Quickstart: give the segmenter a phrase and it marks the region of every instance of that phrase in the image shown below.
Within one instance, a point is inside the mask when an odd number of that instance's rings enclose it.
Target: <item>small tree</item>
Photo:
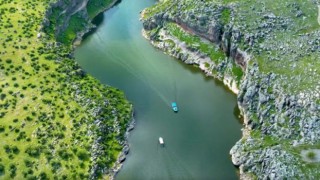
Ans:
[[[2,164],[0,164],[0,176],[4,175],[5,173],[5,166]]]
[[[307,154],[307,156],[310,160],[314,160],[316,157],[316,156],[315,152],[311,151],[310,150]]]

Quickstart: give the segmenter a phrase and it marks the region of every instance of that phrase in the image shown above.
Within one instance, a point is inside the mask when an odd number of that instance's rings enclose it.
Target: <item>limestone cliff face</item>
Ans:
[[[110,1],[102,0],[103,1],[97,0],[59,0],[49,6],[46,12],[45,18],[43,22],[43,30],[48,34],[54,34],[57,41],[66,44],[75,43],[79,43],[81,40],[83,35],[88,32],[95,27],[91,22],[95,16],[96,16],[101,12],[111,7],[120,0],[114,0]]]
[[[53,15],[55,16],[55,19],[60,23],[55,23],[55,35],[57,36],[63,32],[64,31],[65,31],[69,24],[71,16],[77,13],[83,18],[84,22],[85,22],[89,23],[90,21],[87,11],[86,7],[89,0],[70,0],[68,1],[60,0],[50,5],[50,8],[46,11],[46,15],[47,19],[45,19],[44,23],[45,27],[50,25],[50,17],[52,17],[53,13],[57,13]]]
[[[65,31],[69,25],[71,16],[78,14],[78,15],[83,21],[86,25],[89,25],[91,20],[89,18],[87,10],[87,4],[89,0],[72,0],[66,1],[62,0],[58,0],[58,1],[49,5],[51,6],[47,9],[45,17],[46,17],[43,22],[43,26],[44,28],[48,27],[52,29],[53,30],[56,37],[57,37]]]
[[[213,43],[218,44],[225,54],[233,59],[239,65],[244,69],[246,68],[247,60],[248,60],[245,56],[244,52],[240,50],[234,42],[238,42],[240,40],[239,31],[232,28],[228,26],[224,26],[220,19],[220,15],[222,11],[226,9],[227,7],[220,6],[210,10],[213,16],[206,15],[196,18],[193,14],[189,16],[183,15],[173,15],[168,12],[165,13],[163,12],[156,14],[152,17],[144,20],[143,25],[145,30],[150,30],[163,27],[165,23],[170,22],[176,23],[186,31],[201,37],[205,38]]]
[[[314,59],[320,55],[320,50],[317,38],[319,34],[316,15],[318,10],[313,1],[309,1],[301,4],[290,0],[284,1],[275,1],[276,6],[268,7],[269,2],[262,1],[258,3],[254,1],[229,3],[179,1],[161,1],[157,6],[145,10],[142,15],[145,36],[150,39],[152,44],[169,54],[187,63],[199,65],[206,73],[224,81],[226,85],[232,88],[230,84],[235,78],[232,71],[236,64],[242,68],[244,74],[238,87],[239,91],[235,91],[238,95],[238,104],[244,118],[243,138],[230,150],[233,163],[240,168],[240,179],[281,179],[285,178],[316,179],[320,173],[317,165],[311,167],[301,154],[302,150],[311,152],[318,147],[320,134],[320,109],[319,94],[320,90],[318,70],[319,62]],[[204,45],[206,41],[210,41],[212,46],[216,45],[224,54],[223,58],[210,55],[213,50],[205,52],[199,44]],[[201,42],[194,39],[193,35],[203,38]],[[314,16],[306,16],[306,12],[314,12]]]

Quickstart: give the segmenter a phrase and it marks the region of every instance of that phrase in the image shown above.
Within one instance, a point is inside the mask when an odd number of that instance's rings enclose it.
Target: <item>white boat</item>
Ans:
[[[159,141],[160,145],[164,145],[164,141],[162,137],[159,137]]]

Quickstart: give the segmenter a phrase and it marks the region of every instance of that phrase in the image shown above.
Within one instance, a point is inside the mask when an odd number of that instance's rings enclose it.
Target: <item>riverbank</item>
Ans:
[[[95,0],[87,1],[58,1],[54,3],[29,1],[0,2],[4,10],[1,17],[7,22],[0,27],[2,41],[0,57],[1,67],[0,75],[1,79],[1,117],[0,134],[4,148],[0,149],[1,156],[0,169],[0,177],[5,179],[48,178],[52,179],[60,177],[82,179],[87,178],[94,179],[103,177],[114,165],[126,142],[125,135],[129,122],[132,118],[132,106],[125,98],[124,94],[119,90],[102,84],[82,70],[74,60],[72,54],[72,43],[77,33],[92,27],[91,22],[89,7],[93,8],[97,5]],[[111,4],[99,5],[101,12]]]
[[[213,68],[217,65],[207,56],[199,52],[195,52],[188,49],[184,42],[174,37],[169,35],[169,34],[166,30],[162,29],[161,29],[159,33],[159,41],[153,41],[145,30],[142,30],[142,35],[151,42],[152,45],[163,51],[167,54],[183,61],[184,63],[197,66],[200,69],[207,75],[205,76],[210,76],[222,81],[224,85],[228,87],[233,93],[238,94],[239,92],[238,86],[236,81],[233,76],[225,75],[221,77],[222,76],[217,76],[217,74],[213,74],[212,69]],[[170,41],[179,46],[172,48]],[[179,52],[178,54],[175,50],[179,47]]]
[[[233,163],[240,168],[240,178],[260,179],[267,178],[275,179],[287,177],[314,178],[318,177],[318,163],[312,165],[301,159],[301,150],[316,149],[319,145],[319,117],[320,103],[318,99],[320,86],[318,82],[319,76],[315,73],[320,69],[319,62],[314,59],[319,55],[316,44],[310,43],[319,33],[317,26],[317,8],[312,3],[300,4],[292,4],[289,9],[281,2],[277,2],[277,7],[268,7],[264,3],[242,2],[231,3],[217,2],[161,1],[157,5],[143,11],[144,34],[155,46],[169,54],[187,63],[195,64],[206,72],[221,80],[231,88],[236,81],[238,92],[238,104],[244,118],[243,138],[230,150]],[[313,12],[313,16],[304,16],[307,11]],[[305,23],[301,30],[301,22],[303,17]],[[251,8],[255,8],[254,13],[249,14]],[[277,10],[285,13],[281,15],[277,14]],[[243,69],[244,76],[237,67]],[[289,14],[296,11],[296,15]],[[309,47],[304,50],[300,47]],[[309,41],[311,46],[306,46]],[[295,33],[299,33],[298,38]]]

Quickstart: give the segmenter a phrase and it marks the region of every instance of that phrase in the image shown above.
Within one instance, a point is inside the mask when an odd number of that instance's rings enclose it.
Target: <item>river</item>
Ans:
[[[190,65],[186,65],[156,49],[141,35],[142,24],[139,20],[139,12],[155,3],[155,0],[123,0],[122,2],[106,12],[97,19],[101,21],[98,27],[93,33],[86,37],[80,46],[76,48],[75,55],[77,62],[89,73],[104,83],[118,88],[124,91],[128,99],[133,103],[135,111],[136,127],[131,133],[129,137],[130,152],[123,166],[116,179],[120,180],[179,179],[238,179],[236,169],[232,164],[229,154],[229,150],[241,136],[241,125],[235,114],[236,96],[227,90],[213,79],[207,77],[198,69]],[[171,101],[176,101],[179,108],[179,113],[174,113],[171,108]],[[166,147],[160,147],[158,137],[163,137]]]

